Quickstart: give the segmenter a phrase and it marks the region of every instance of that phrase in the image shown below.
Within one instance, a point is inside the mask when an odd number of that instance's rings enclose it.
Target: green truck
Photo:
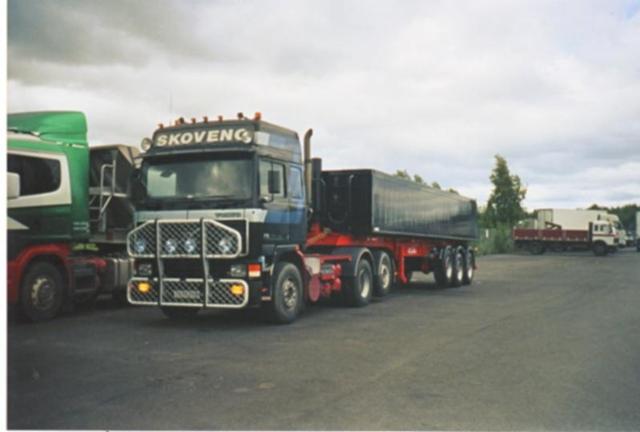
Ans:
[[[132,224],[133,208],[129,200],[129,175],[135,164],[138,151],[133,147],[118,145],[90,148],[87,141],[87,121],[82,112],[32,112],[8,115],[7,154],[8,303],[18,307],[20,313],[30,320],[38,321],[52,318],[78,301],[91,301],[102,293],[109,293],[119,300],[125,299],[126,285],[130,275],[131,264],[126,252],[126,234]]]

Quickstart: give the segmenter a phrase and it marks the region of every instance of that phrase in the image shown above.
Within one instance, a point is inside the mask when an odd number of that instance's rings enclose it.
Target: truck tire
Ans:
[[[472,283],[475,270],[475,253],[471,247],[467,247],[464,252],[464,271],[462,283],[465,285],[469,285]]]
[[[452,287],[458,287],[462,285],[464,276],[464,256],[462,248],[457,248],[452,250],[453,258],[452,262],[453,266],[452,276],[449,285]]]
[[[371,300],[373,288],[373,271],[372,273],[371,265],[367,259],[361,258],[356,265],[355,277],[344,278],[343,283],[343,288],[344,301],[347,306],[354,307],[359,307],[366,306]]]
[[[377,297],[382,297],[388,295],[395,283],[395,278],[393,262],[389,254],[385,252],[381,252],[377,257],[377,269],[375,277],[374,290],[374,295]]]
[[[608,251],[607,245],[603,242],[602,241],[598,241],[594,243],[593,248],[593,252],[595,256],[603,256],[607,255]]]
[[[450,286],[453,276],[453,255],[451,247],[447,246],[441,253],[440,258],[435,261],[435,265],[433,271],[435,280],[438,287],[445,287]]]
[[[37,262],[29,267],[22,281],[20,295],[20,300],[21,310],[27,319],[35,322],[48,320],[57,316],[61,309],[65,294],[65,289],[63,285],[63,278],[59,271],[53,264],[46,262]]]
[[[168,318],[174,320],[186,320],[193,317],[198,314],[201,308],[193,307],[173,307],[165,306],[161,308],[162,313]]]
[[[274,271],[272,293],[272,301],[266,304],[267,317],[271,322],[279,324],[287,324],[293,322],[297,317],[301,311],[303,304],[303,283],[301,274],[297,266],[289,262],[279,262],[275,267]]]

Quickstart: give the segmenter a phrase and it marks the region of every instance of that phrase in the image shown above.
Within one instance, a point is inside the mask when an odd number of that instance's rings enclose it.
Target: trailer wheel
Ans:
[[[607,255],[608,251],[607,245],[602,241],[598,241],[594,243],[593,247],[593,251],[594,255],[599,256],[603,256]]]
[[[475,269],[475,255],[471,247],[466,247],[464,254],[464,272],[462,282],[465,285],[469,285],[472,283]]]
[[[455,287],[462,285],[464,277],[465,268],[464,263],[465,259],[461,247],[456,249],[452,250],[453,258],[452,262],[453,266],[452,276],[450,280],[450,286]]]
[[[374,294],[378,297],[382,297],[389,294],[395,282],[395,279],[393,263],[388,253],[382,251],[379,256],[374,288]]]
[[[58,315],[63,303],[64,293],[63,278],[58,269],[53,265],[47,262],[38,262],[29,267],[21,285],[20,299],[21,309],[25,316],[32,321],[42,321],[51,319]]]
[[[367,259],[361,258],[357,264],[355,277],[344,279],[343,285],[344,299],[347,306],[354,307],[361,307],[367,305],[371,300],[373,288],[373,274],[370,263]]]
[[[177,320],[185,320],[193,317],[198,314],[201,308],[193,307],[170,307],[161,307],[161,310],[166,317],[170,319]]]
[[[294,264],[287,262],[281,262],[276,265],[274,272],[274,279],[272,301],[266,305],[269,321],[279,324],[287,324],[292,322],[296,319],[302,308],[303,302],[303,284],[301,275],[299,269]]]
[[[433,272],[434,276],[437,286],[442,287],[446,287],[450,285],[452,281],[453,275],[453,255],[451,247],[446,247],[441,253],[440,257],[435,263]]]

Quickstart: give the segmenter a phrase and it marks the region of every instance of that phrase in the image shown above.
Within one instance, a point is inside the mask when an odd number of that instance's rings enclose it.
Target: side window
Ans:
[[[268,184],[269,171],[275,171],[278,180],[280,192],[272,195],[275,197],[282,197],[286,196],[286,192],[284,178],[285,168],[284,170],[284,165],[265,160],[260,160],[260,196],[265,196],[269,195]]]
[[[290,196],[295,199],[302,199],[303,195],[302,172],[300,168],[296,167],[291,167],[290,172],[289,182],[289,186]]]
[[[60,162],[56,160],[26,156],[9,154],[7,162],[7,171],[20,174],[20,195],[24,196],[42,194],[55,191],[61,186],[61,171]]]

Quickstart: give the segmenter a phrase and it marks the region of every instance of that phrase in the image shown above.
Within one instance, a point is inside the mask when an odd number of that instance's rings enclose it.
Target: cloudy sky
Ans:
[[[530,209],[544,207],[583,207],[594,203],[616,205],[640,201],[640,0],[560,1],[531,0],[417,1],[306,1],[10,0],[8,12],[8,111],[55,109],[83,110],[88,115],[91,143],[138,143],[161,122],[166,123],[177,117],[262,112],[265,119],[303,132],[313,126],[315,151],[330,168],[371,167],[390,172],[403,168],[485,202],[491,189],[488,177],[498,152],[529,188],[525,205]]]

